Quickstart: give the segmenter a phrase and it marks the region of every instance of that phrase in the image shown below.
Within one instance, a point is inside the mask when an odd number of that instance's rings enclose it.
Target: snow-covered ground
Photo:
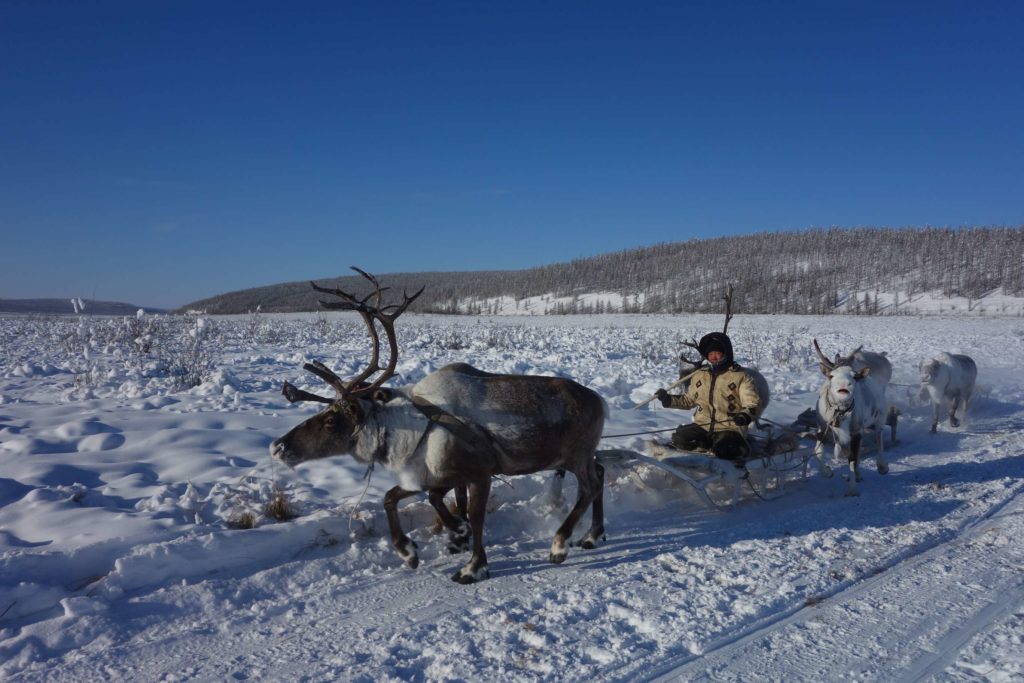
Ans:
[[[267,444],[317,408],[286,403],[279,390],[286,379],[309,391],[325,391],[300,365],[313,357],[345,374],[355,374],[369,349],[362,322],[349,316],[252,316],[221,318],[0,318],[0,676],[7,680],[601,680],[955,680],[1021,681],[1024,668],[1024,327],[1016,317],[736,317],[729,327],[741,362],[759,366],[773,390],[767,418],[785,424],[812,404],[821,379],[810,342],[816,336],[827,353],[865,347],[890,354],[896,384],[917,384],[916,364],[936,351],[967,353],[977,360],[980,386],[965,426],[929,435],[930,415],[909,385],[891,389],[902,414],[898,444],[889,447],[891,473],[881,477],[867,457],[860,497],[848,498],[841,478],[792,480],[785,496],[762,501],[749,486],[735,510],[707,509],[689,489],[654,470],[610,468],[606,478],[607,542],[596,550],[573,549],[562,566],[546,562],[550,539],[562,516],[542,512],[543,474],[496,481],[485,533],[492,578],[467,587],[448,580],[462,559],[448,555],[425,499],[403,506],[403,523],[420,547],[421,566],[408,570],[391,548],[380,500],[393,481],[380,469],[364,481],[364,469],[347,456],[321,460],[288,472],[270,463]],[[613,436],[668,428],[690,420],[689,413],[635,405],[675,377],[681,342],[722,325],[716,316],[453,318],[405,314],[398,323],[402,355],[393,386],[414,382],[450,361],[466,361],[488,371],[570,376],[600,393],[611,407],[602,447],[643,450],[645,436]],[[298,517],[278,522],[264,508],[280,490]]]

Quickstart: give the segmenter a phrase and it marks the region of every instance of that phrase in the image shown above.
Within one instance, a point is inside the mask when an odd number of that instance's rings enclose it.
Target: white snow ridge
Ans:
[[[369,356],[365,327],[354,315],[259,315],[190,320],[140,316],[122,319],[0,317],[0,677],[11,681],[182,680],[425,681],[1019,681],[1024,679],[1024,338],[1020,318],[737,316],[729,326],[739,362],[760,368],[773,392],[765,418],[786,425],[814,404],[822,380],[811,339],[834,351],[886,351],[894,369],[889,397],[901,413],[897,444],[885,444],[889,475],[865,466],[859,497],[847,497],[841,476],[793,478],[782,497],[762,501],[751,481],[733,509],[707,508],[695,493],[656,469],[609,465],[604,479],[607,540],[591,551],[571,546],[564,564],[548,563],[552,535],[566,513],[547,506],[548,474],[494,480],[485,532],[490,578],[466,587],[449,580],[466,557],[450,554],[424,496],[402,504],[403,526],[419,547],[420,566],[410,571],[392,548],[381,500],[395,480],[378,467],[367,483],[364,468],[347,455],[314,461],[289,471],[270,462],[267,445],[318,408],[308,404],[289,405],[279,391],[285,379],[308,391],[325,392],[300,365],[317,358],[342,375],[354,375]],[[392,385],[410,384],[448,363],[461,360],[487,371],[570,377],[600,393],[609,406],[606,435],[667,430],[690,421],[690,413],[635,405],[677,377],[681,341],[721,326],[721,316],[442,317],[405,314],[397,325],[402,355]],[[919,363],[941,351],[969,354],[978,364],[978,381],[965,421],[930,435],[931,407],[919,401]],[[646,435],[607,437],[601,447],[644,451]],[[575,483],[569,476],[564,499],[575,499]],[[588,513],[573,537],[586,532]]]

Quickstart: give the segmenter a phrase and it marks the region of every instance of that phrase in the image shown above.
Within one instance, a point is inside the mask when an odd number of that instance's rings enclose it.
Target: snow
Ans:
[[[894,369],[891,397],[902,412],[898,444],[885,444],[891,470],[885,477],[866,466],[858,497],[846,497],[843,478],[793,477],[782,497],[761,501],[752,481],[733,510],[708,509],[695,493],[656,469],[611,465],[606,475],[606,541],[595,550],[571,549],[564,565],[547,562],[551,539],[564,513],[545,508],[546,474],[495,480],[485,532],[491,579],[465,587],[449,580],[465,558],[449,555],[426,498],[413,498],[401,508],[404,528],[419,546],[420,568],[408,570],[392,548],[380,500],[396,480],[378,467],[371,475],[346,455],[312,462],[290,471],[269,461],[268,444],[318,408],[288,404],[279,392],[283,380],[322,394],[327,388],[300,368],[304,359],[317,358],[342,374],[354,374],[369,356],[364,324],[352,315],[259,315],[189,319],[0,318],[0,676],[7,680],[544,680],[878,680],[1011,681],[1024,677],[1024,368],[1024,331],[1018,319],[968,316],[828,317],[736,316],[729,327],[740,362],[758,366],[773,390],[766,418],[786,424],[814,403],[821,380],[810,338],[832,352],[857,347],[887,352]],[[681,341],[722,325],[721,316],[451,317],[406,314],[397,323],[402,354],[392,386],[413,383],[449,362],[466,361],[487,371],[569,376],[598,391],[609,405],[608,436],[673,428],[690,414],[637,404],[676,377]],[[978,388],[965,425],[929,435],[930,408],[916,403],[918,364],[940,351],[970,354],[979,366]],[[643,450],[645,435],[606,437],[601,447]],[[296,517],[279,521],[265,508],[281,493]],[[148,334],[147,353],[133,341]]]
[[[949,296],[940,291],[915,292],[871,290],[840,290],[834,311],[840,314],[854,314],[861,311],[883,315],[951,315],[960,317],[971,316],[1024,316],[1024,298],[1007,294],[1000,288],[995,288],[978,297]],[[460,299],[457,303],[458,310],[464,312],[478,311],[505,316],[536,316],[557,314],[581,307],[591,310],[614,312],[642,310],[647,300],[646,292],[627,295],[610,291],[582,292],[572,296],[550,293],[521,298],[506,296],[479,299],[473,298]]]

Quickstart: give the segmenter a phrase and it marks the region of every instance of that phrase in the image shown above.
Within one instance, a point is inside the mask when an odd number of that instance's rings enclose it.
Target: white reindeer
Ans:
[[[815,453],[821,474],[826,477],[831,477],[833,473],[824,457],[824,443],[827,433],[831,432],[835,443],[834,454],[837,460],[841,462],[841,456],[846,452],[849,469],[849,475],[846,495],[854,496],[859,494],[857,482],[861,480],[859,465],[861,440],[864,431],[874,431],[876,440],[876,466],[880,474],[887,474],[889,469],[884,456],[882,430],[886,422],[887,408],[885,386],[870,377],[871,367],[866,367],[856,370],[852,367],[854,353],[831,362],[822,352],[815,339],[814,346],[819,356],[821,370],[827,379],[821,388],[817,404],[819,419],[824,426],[815,448]]]
[[[930,431],[935,434],[940,417],[940,410],[948,404],[950,425],[955,428],[959,426],[960,420],[965,416],[969,400],[973,392],[977,375],[976,363],[970,357],[960,354],[952,354],[943,352],[929,360],[923,361],[920,367],[920,375],[922,386],[922,397],[927,393],[933,406],[933,422]],[[956,418],[956,412],[960,408],[960,418]]]
[[[865,351],[859,346],[852,354],[852,358],[851,367],[856,371],[866,367],[870,367],[870,376],[877,382],[883,385],[888,385],[891,380],[892,374],[892,366],[884,352],[881,353],[869,351]]]
[[[888,388],[892,375],[892,366],[885,353],[881,352],[864,351],[860,346],[851,354],[852,358],[851,366],[856,372],[866,367],[870,369],[870,376],[877,383],[881,384],[888,394]],[[886,413],[886,424],[890,426],[890,438],[892,443],[896,443],[896,437],[899,411],[889,402]],[[837,356],[836,361],[840,360]]]

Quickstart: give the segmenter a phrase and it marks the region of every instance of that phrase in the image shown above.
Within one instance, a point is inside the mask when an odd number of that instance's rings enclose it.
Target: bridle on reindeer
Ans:
[[[842,357],[837,353],[834,359],[830,361],[822,351],[816,337],[813,341],[813,345],[819,357],[821,366],[823,370],[831,371],[840,366],[847,366],[852,367],[855,354],[863,348],[863,345],[859,346],[846,357]],[[842,409],[837,408],[831,401],[829,392],[825,392],[825,398],[826,402],[833,411],[833,418],[829,425],[837,428],[842,418],[854,408],[854,400],[851,398],[848,406]]]

